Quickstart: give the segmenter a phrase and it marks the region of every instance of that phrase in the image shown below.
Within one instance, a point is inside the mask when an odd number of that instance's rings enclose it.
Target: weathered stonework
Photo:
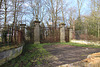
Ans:
[[[72,39],[72,32],[73,34],[71,27],[69,30],[69,43]]]
[[[60,24],[60,42],[66,42],[65,39],[65,24],[63,23],[64,24]]]
[[[23,46],[20,47],[16,48],[15,48],[1,52],[0,53],[0,65],[1,65],[10,60],[17,57],[18,56],[22,53]]]
[[[34,44],[40,44],[40,22],[38,21],[33,22],[35,23],[34,32]]]

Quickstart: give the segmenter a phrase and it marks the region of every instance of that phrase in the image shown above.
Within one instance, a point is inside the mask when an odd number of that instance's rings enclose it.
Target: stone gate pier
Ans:
[[[66,42],[65,39],[65,23],[61,23],[60,26],[60,42]]]
[[[40,44],[40,22],[37,18],[35,22],[34,20],[35,27],[34,25],[34,44]]]

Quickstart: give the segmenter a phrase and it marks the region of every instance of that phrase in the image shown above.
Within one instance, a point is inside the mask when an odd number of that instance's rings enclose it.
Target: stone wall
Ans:
[[[20,47],[16,48],[15,48],[1,52],[0,53],[0,65],[1,65],[10,60],[17,57],[18,56],[22,53],[23,46]]]

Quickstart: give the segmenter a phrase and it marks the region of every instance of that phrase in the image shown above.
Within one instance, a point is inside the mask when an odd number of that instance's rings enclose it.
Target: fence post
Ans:
[[[21,39],[22,35],[21,30],[18,30],[18,44],[21,44],[22,40],[22,37]]]
[[[34,44],[40,44],[40,21],[37,20],[33,22],[35,23],[34,30]]]
[[[21,37],[23,42],[25,42],[25,28],[26,24],[20,24],[21,30]]]
[[[65,39],[65,23],[61,23],[60,26],[60,42],[66,42]]]

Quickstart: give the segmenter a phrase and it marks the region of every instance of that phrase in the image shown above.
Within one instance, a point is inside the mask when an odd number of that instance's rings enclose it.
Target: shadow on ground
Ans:
[[[48,63],[50,66],[54,66],[54,67],[65,64],[68,64],[78,61],[85,59],[88,55],[93,53],[100,52],[100,48],[93,48],[81,47],[66,45],[48,45],[50,46],[46,45],[43,47],[49,52],[51,52],[49,53],[53,56],[50,58],[49,59],[50,62]]]

